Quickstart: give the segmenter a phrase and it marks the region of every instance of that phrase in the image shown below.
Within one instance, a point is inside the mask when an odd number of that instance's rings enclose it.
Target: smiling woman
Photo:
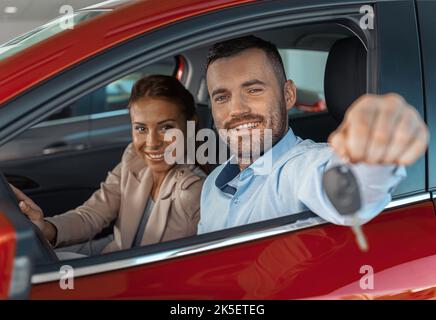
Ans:
[[[174,128],[186,133],[186,120],[194,120],[196,116],[193,97],[178,80],[170,76],[156,75],[141,79],[134,86],[129,104],[131,117],[133,142],[125,149],[121,162],[108,174],[106,181],[101,186],[84,204],[73,210],[50,218],[45,218],[41,209],[28,197],[18,189],[12,188],[20,202],[20,208],[41,230],[46,238],[56,247],[79,244],[62,249],[66,253],[59,254],[60,258],[72,258],[71,252],[83,255],[93,255],[185,237],[196,234],[199,217],[199,203],[204,174],[196,165],[174,164],[167,164],[163,156],[167,143],[164,139],[165,131]],[[112,235],[94,242],[88,242],[113,221],[116,221]]]

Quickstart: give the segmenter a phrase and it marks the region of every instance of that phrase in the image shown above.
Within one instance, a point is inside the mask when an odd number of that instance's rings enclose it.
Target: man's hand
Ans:
[[[409,165],[415,162],[419,157],[425,153],[429,139],[429,133],[427,127],[417,111],[412,107],[400,96],[396,94],[372,95],[367,94],[361,97],[354,102],[347,111],[341,125],[330,135],[328,140],[338,155],[344,158],[348,158],[351,163],[362,162],[370,164],[384,164]]]

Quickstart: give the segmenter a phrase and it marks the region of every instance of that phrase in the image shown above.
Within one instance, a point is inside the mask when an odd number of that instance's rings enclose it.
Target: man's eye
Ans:
[[[218,95],[220,96],[216,96],[215,99],[216,102],[223,102],[227,100],[228,96],[224,95]]]
[[[250,88],[248,91],[249,94],[258,94],[262,92],[263,90],[260,88]]]

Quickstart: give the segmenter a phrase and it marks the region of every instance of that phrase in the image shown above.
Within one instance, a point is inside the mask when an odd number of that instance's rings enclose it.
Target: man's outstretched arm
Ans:
[[[348,225],[352,224],[351,219],[338,215],[328,200],[321,185],[323,172],[336,163],[340,162],[340,158],[348,160],[359,183],[363,204],[358,213],[360,223],[365,223],[381,212],[391,199],[391,193],[406,174],[405,166],[410,165],[423,155],[428,145],[429,135],[426,125],[416,110],[408,104],[401,96],[394,94],[381,95],[365,95],[355,101],[347,112],[343,121],[336,131],[330,135],[329,142],[335,152],[328,161],[319,160],[314,162],[314,167],[307,171],[299,193],[300,200],[310,209],[328,221],[335,223]]]

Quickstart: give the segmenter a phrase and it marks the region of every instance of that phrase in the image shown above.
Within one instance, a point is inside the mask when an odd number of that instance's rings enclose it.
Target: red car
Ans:
[[[311,99],[299,102],[304,108],[289,114],[289,123],[298,136],[324,142],[350,103],[362,92],[398,92],[422,114],[432,134],[436,124],[436,74],[435,3],[430,1],[296,0],[255,1],[249,0],[189,0],[167,1],[114,1],[75,12],[73,29],[62,30],[52,23],[0,47],[0,155],[0,169],[5,177],[0,180],[0,298],[61,299],[102,299],[125,298],[158,299],[239,299],[436,298],[436,218],[432,191],[436,189],[436,141],[432,141],[425,156],[408,168],[408,176],[395,191],[393,200],[379,216],[363,227],[370,246],[369,252],[360,252],[350,228],[328,224],[310,211],[193,237],[82,259],[59,261],[53,250],[33,225],[20,211],[6,181],[15,184],[39,204],[48,215],[63,212],[80,204],[96,190],[108,171],[119,161],[122,151],[128,142],[129,122],[125,104],[131,83],[141,75],[151,73],[173,74],[194,94],[203,126],[213,128],[205,83],[204,66],[208,47],[216,41],[252,33],[275,43],[283,55],[288,74]],[[336,42],[345,38],[359,38],[366,54],[357,60],[353,48],[333,49]],[[65,278],[65,266],[74,271],[74,291],[60,285]],[[354,78],[359,71],[364,77]]]

